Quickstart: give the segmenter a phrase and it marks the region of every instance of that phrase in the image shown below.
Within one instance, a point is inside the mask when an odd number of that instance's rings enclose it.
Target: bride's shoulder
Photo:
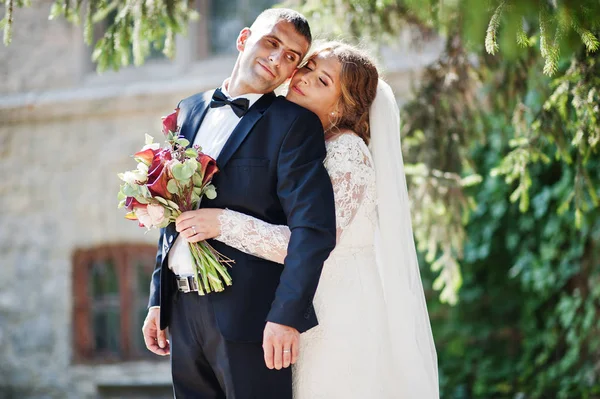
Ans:
[[[327,140],[326,144],[327,152],[325,164],[330,172],[338,170],[343,171],[347,171],[347,169],[353,169],[366,167],[371,169],[372,165],[370,151],[362,138],[352,131],[346,130]]]
[[[352,130],[342,130],[326,141],[326,145],[328,152],[333,151],[346,151],[350,149],[364,153],[368,153],[369,151],[367,146],[363,139],[359,136]]]
[[[348,129],[344,129],[337,132],[331,137],[326,140],[326,144],[331,145],[349,145],[354,146],[358,145],[362,142],[364,145],[364,140],[356,133],[353,131]]]

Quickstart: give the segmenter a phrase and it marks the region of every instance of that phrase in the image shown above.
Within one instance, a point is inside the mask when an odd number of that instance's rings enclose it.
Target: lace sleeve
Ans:
[[[335,201],[337,234],[338,240],[342,232],[353,220],[360,206],[367,200],[374,201],[371,190],[375,183],[375,175],[369,151],[362,139],[353,134],[344,134],[328,144],[328,151],[325,164],[332,180]]]
[[[344,134],[328,144],[328,151],[325,163],[332,181],[335,201],[337,234],[338,240],[343,230],[351,223],[359,208],[367,200],[373,200],[369,188],[374,186],[375,176],[368,148],[360,138],[352,134]],[[282,264],[286,256],[291,233],[288,226],[270,224],[259,219],[234,211],[226,209],[219,217],[221,234],[215,239],[243,252],[249,254]]]
[[[237,212],[231,210],[225,209],[219,217],[221,229],[221,234],[215,239],[224,243],[245,253],[282,264],[287,254],[288,245],[291,234],[290,229],[286,226],[276,225],[270,224],[259,219]]]

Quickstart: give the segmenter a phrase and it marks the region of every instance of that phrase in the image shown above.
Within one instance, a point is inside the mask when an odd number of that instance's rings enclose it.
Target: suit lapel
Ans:
[[[230,136],[219,156],[217,159],[217,163],[220,169],[225,165],[246,137],[253,127],[276,97],[274,93],[269,93],[264,95],[250,108],[245,116],[240,121]],[[209,91],[204,94],[202,100],[193,106],[187,117],[182,123],[180,132],[192,145],[198,132],[199,127],[203,120],[207,112],[214,91]],[[171,223],[166,228],[164,232],[165,235],[163,245],[163,262],[167,259],[168,253],[179,234],[175,228],[175,223]]]
[[[224,168],[224,167],[258,121],[276,97],[274,93],[267,93],[257,100],[240,121],[231,134],[217,159],[217,164],[220,169]]]

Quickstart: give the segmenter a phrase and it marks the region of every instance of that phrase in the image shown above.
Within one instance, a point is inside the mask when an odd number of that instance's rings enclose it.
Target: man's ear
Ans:
[[[245,28],[241,30],[237,38],[236,45],[238,51],[242,52],[245,48],[246,42],[250,36],[251,32],[250,28],[246,27]]]

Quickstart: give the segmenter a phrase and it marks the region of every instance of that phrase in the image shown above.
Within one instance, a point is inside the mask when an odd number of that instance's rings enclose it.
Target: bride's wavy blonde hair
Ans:
[[[317,43],[307,59],[314,57],[319,54],[325,52],[331,53],[341,64],[340,82],[341,88],[341,95],[337,105],[338,112],[335,117],[330,117],[331,126],[325,128],[329,130],[341,130],[345,129],[352,130],[368,144],[370,140],[369,117],[369,110],[376,94],[379,76],[378,70],[372,58],[362,50],[337,40]]]

